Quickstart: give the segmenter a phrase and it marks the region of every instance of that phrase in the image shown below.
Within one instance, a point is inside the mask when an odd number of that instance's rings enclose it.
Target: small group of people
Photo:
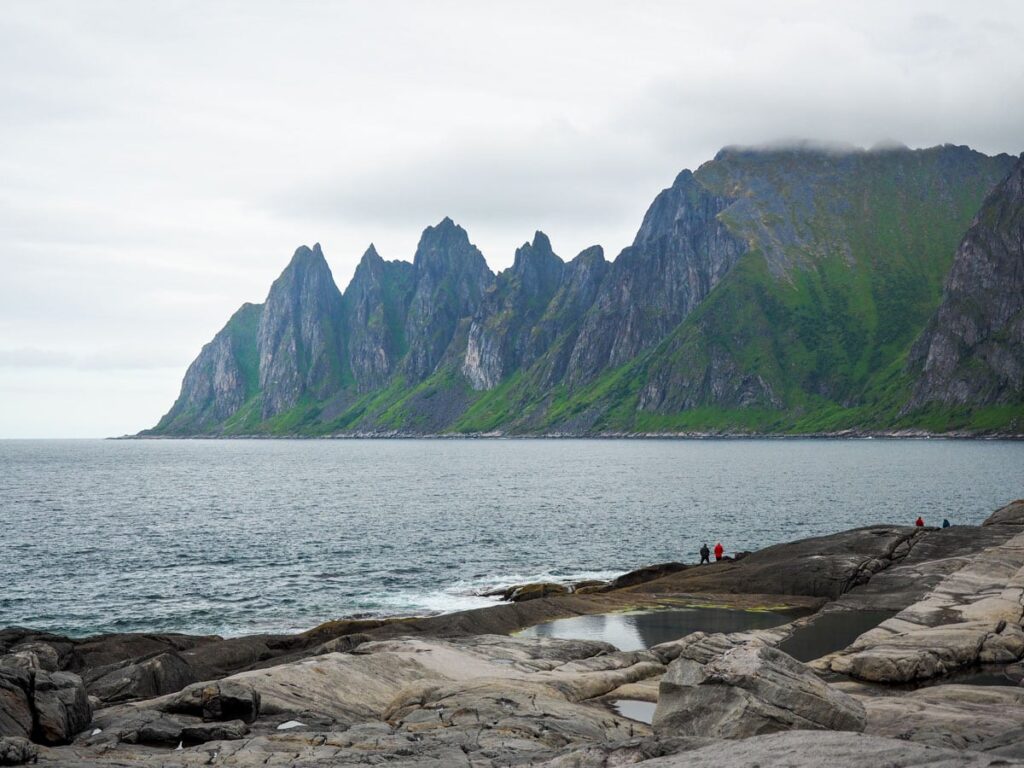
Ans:
[[[706,563],[704,562],[710,563],[710,557],[711,551],[705,542],[700,549],[701,564]],[[717,542],[714,548],[715,561],[720,561],[724,554],[724,549],[721,543]]]
[[[924,527],[925,523],[922,516],[919,515],[914,524],[918,527]],[[941,528],[947,528],[952,527],[948,519],[944,517]]]

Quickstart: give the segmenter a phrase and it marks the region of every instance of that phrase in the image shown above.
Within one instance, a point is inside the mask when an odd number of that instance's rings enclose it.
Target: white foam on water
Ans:
[[[385,612],[438,614],[455,612],[492,606],[500,602],[500,598],[485,594],[519,584],[546,582],[569,584],[590,580],[608,581],[621,575],[623,571],[570,571],[551,570],[493,575],[472,579],[457,580],[445,588],[427,592],[401,591],[380,596],[377,602],[385,608]]]

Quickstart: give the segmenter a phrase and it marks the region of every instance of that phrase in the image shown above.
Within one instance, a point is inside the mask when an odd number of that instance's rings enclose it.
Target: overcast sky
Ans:
[[[1024,2],[831,3],[705,2],[411,2],[61,2],[5,0],[0,8],[0,437],[114,436],[152,426],[171,405],[188,364],[242,301],[259,301],[298,245],[320,242],[342,290],[371,240],[386,259],[411,259],[421,230],[448,214],[464,227],[495,269],[510,265],[515,247],[542,228],[564,259],[597,242],[613,257],[630,241],[651,198],[684,167],[695,168],[724,145],[804,137],[863,145],[896,140],[915,147],[953,142],[991,153],[1024,151]]]

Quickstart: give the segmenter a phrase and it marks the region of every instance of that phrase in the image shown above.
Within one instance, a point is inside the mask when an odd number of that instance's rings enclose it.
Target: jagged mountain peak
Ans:
[[[305,245],[301,245],[295,250],[292,258],[280,276],[283,277],[290,273],[293,269],[324,268],[330,271],[320,244],[315,242],[311,248]]]
[[[601,245],[594,245],[586,248],[578,253],[572,260],[570,264],[584,263],[597,261],[606,262],[604,250]]]
[[[909,395],[915,373],[898,374],[896,366],[939,303],[953,253],[985,196],[1010,171],[1016,159],[984,156],[965,147],[843,149],[787,145],[724,148],[715,160],[678,174],[650,205],[634,242],[609,263],[599,245],[587,248],[566,264],[539,230],[517,250],[512,265],[495,277],[466,231],[448,216],[422,231],[413,261],[384,261],[371,243],[342,297],[318,245],[299,248],[264,303],[239,313],[190,368],[179,402],[155,432],[159,434],[334,433],[383,429],[592,433],[717,428],[815,429],[903,425],[889,421]],[[982,211],[979,222],[1023,215],[1024,204]],[[961,279],[977,283],[987,262],[971,257]],[[1016,307],[1002,288],[988,292],[994,306]],[[998,362],[1024,356],[1002,345]],[[1024,170],[1003,186],[1024,188]],[[1016,334],[1018,314],[1005,327]],[[1000,272],[996,284],[1014,284]]]
[[[509,274],[531,282],[556,283],[560,278],[561,272],[564,267],[564,262],[553,252],[549,238],[544,233],[537,231],[532,243],[528,242],[524,244],[516,250],[513,265],[509,270]]]
[[[371,242],[366,250],[363,255],[362,259],[378,259],[382,260],[373,242]]]

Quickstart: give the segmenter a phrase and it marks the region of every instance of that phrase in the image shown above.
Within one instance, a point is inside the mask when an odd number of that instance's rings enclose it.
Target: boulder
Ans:
[[[252,686],[243,682],[228,679],[217,682],[203,683],[192,685],[162,704],[160,708],[165,712],[185,714],[200,717],[205,721],[224,721],[237,719],[247,723],[254,722],[260,713],[261,699],[260,692]]]
[[[53,745],[70,743],[78,733],[88,725],[92,717],[92,706],[81,678],[72,673],[35,671],[32,696],[35,718],[34,740],[41,743]]]
[[[86,735],[80,742],[88,746],[126,744],[135,744],[153,746],[176,746],[180,743],[191,745],[212,741],[241,739],[249,733],[248,725],[239,719],[216,722],[207,722],[198,717],[187,715],[178,715],[128,706],[121,708],[112,708],[100,713],[96,719],[97,732]]]
[[[677,562],[670,562],[643,567],[621,575],[614,579],[609,588],[616,589],[633,586],[655,580],[671,574],[677,573],[691,567],[685,564]]]
[[[822,681],[808,667],[775,648],[754,642],[729,651],[705,664],[681,656],[671,664],[659,687],[659,699],[653,722],[654,731],[664,737],[672,736],[726,738],[733,739],[791,729],[862,731],[865,725],[865,709],[857,700]]]
[[[550,596],[568,594],[569,590],[565,585],[552,582],[544,582],[540,583],[527,584],[515,587],[510,590],[506,599],[512,602],[522,602]]]
[[[1024,526],[1024,499],[1019,499],[1010,503],[996,511],[982,523],[982,526],[1009,525],[1012,526]]]
[[[0,766],[16,766],[35,761],[38,755],[38,748],[26,739],[21,737],[6,737],[0,737]]]
[[[106,703],[113,703],[154,697],[178,691],[198,681],[191,666],[177,652],[165,652],[139,662],[125,662],[94,676],[88,682],[89,693]]]
[[[31,671],[10,667],[0,667],[0,737],[15,737],[28,738],[32,735],[33,717],[30,697],[31,685]]]
[[[59,653],[51,646],[42,642],[27,642],[13,647],[6,655],[0,656],[0,666],[17,667],[24,669],[41,669],[47,671],[58,671],[60,663]]]

